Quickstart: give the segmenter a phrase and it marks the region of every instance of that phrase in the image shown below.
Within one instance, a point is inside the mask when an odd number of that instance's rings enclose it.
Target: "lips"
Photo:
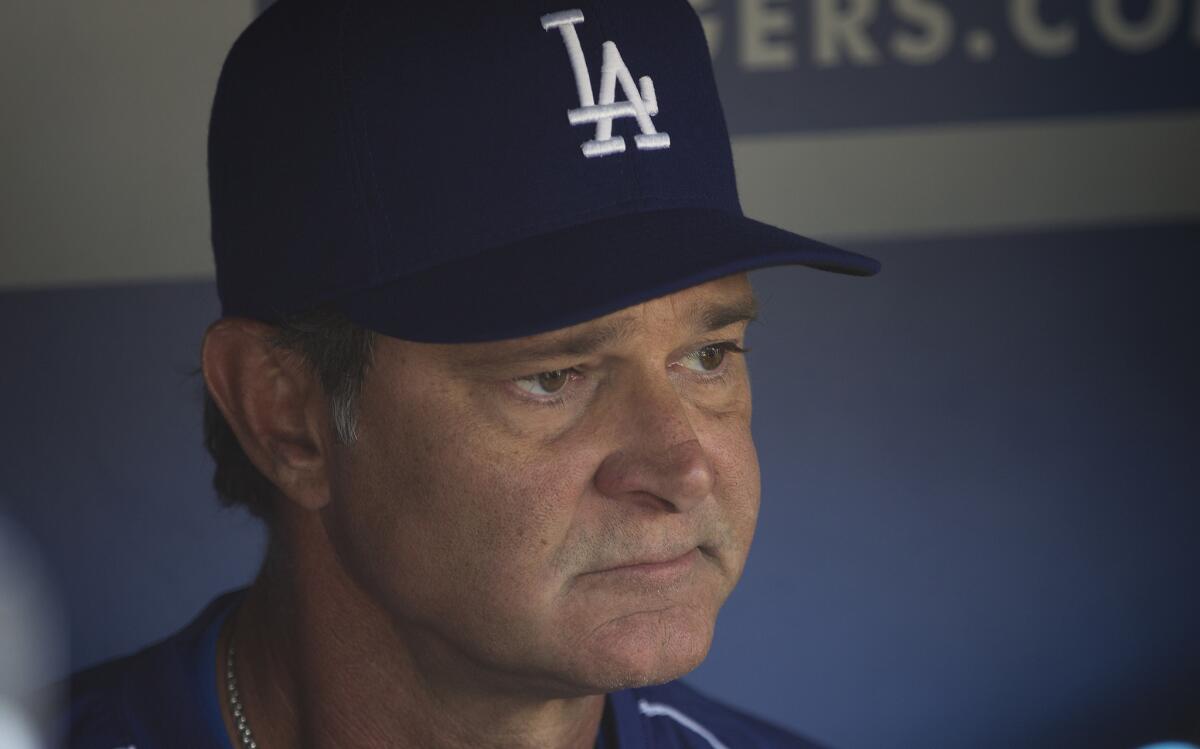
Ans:
[[[615,573],[650,576],[669,576],[685,572],[700,560],[701,548],[693,546],[681,552],[636,557],[628,561],[624,561],[608,566],[589,574],[598,574]]]

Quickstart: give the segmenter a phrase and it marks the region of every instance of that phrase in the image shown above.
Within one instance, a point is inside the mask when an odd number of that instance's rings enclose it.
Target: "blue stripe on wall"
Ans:
[[[722,616],[714,653],[693,679],[703,689],[839,747],[1126,747],[1179,732],[1200,706],[1200,602],[1193,592],[1200,563],[1200,487],[1194,467],[1200,409],[1197,339],[1200,225],[861,246],[884,260],[884,273],[872,280],[851,279],[799,269],[774,269],[755,276],[765,313],[751,337],[757,435],[765,480],[762,521],[746,577]],[[9,397],[0,435],[4,466],[0,484],[9,512],[41,541],[70,609],[73,665],[81,666],[146,643],[185,622],[210,597],[254,574],[262,535],[248,517],[216,509],[200,437],[196,347],[217,308],[212,284],[191,282],[0,294],[0,341],[11,365],[0,369],[0,384]]]
[[[8,511],[34,534],[57,577],[70,619],[70,661],[75,668],[146,645],[187,622],[217,590],[244,583],[256,567],[263,533],[242,514],[219,510],[209,485],[211,468],[201,445],[201,382],[196,374],[199,340],[205,328],[218,314],[214,284],[206,282],[97,287],[0,294],[0,336],[8,365],[0,368],[0,388],[6,395],[6,414],[0,425],[0,454],[7,455],[0,478],[0,511]]]

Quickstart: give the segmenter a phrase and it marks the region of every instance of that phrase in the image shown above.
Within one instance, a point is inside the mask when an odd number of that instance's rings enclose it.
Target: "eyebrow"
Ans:
[[[756,298],[751,294],[734,301],[722,303],[701,302],[693,311],[691,316],[701,322],[703,332],[711,332],[737,323],[754,321],[758,314],[758,304]]]
[[[590,325],[582,330],[564,336],[533,342],[504,352],[501,358],[504,362],[532,361],[547,360],[562,357],[583,357],[632,337],[638,326],[638,318],[633,316],[623,316]],[[753,321],[757,315],[757,302],[752,294],[730,302],[701,302],[692,306],[685,315],[699,332],[707,333],[739,323]],[[480,361],[493,361],[490,356],[485,355]]]

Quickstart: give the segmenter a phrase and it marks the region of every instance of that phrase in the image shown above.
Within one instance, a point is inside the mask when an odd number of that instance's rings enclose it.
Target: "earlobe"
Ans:
[[[261,322],[239,318],[225,318],[213,324],[206,333],[202,349],[202,370],[206,386],[251,462],[279,491],[281,496],[308,510],[319,510],[329,501],[327,457],[331,443],[325,399],[319,383],[297,354],[281,349],[270,341],[275,328]]]

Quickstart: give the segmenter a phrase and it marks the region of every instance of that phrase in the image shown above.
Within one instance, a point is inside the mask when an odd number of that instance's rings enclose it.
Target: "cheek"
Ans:
[[[442,403],[433,408],[413,407],[403,414],[365,419],[362,434],[338,480],[337,494],[339,538],[341,557],[356,559],[355,568],[394,612],[422,619],[463,620],[462,605],[490,612],[497,625],[513,626],[507,615],[545,605],[564,581],[556,578],[552,561],[567,540],[580,498],[590,484],[592,458],[585,449],[555,450],[553,455],[502,438],[479,425],[467,408],[459,413]]]
[[[730,536],[731,563],[736,562],[736,569],[739,576],[752,540],[759,510],[761,489],[759,465],[748,419],[743,418],[723,420],[702,442],[707,445],[719,478],[717,500]]]

